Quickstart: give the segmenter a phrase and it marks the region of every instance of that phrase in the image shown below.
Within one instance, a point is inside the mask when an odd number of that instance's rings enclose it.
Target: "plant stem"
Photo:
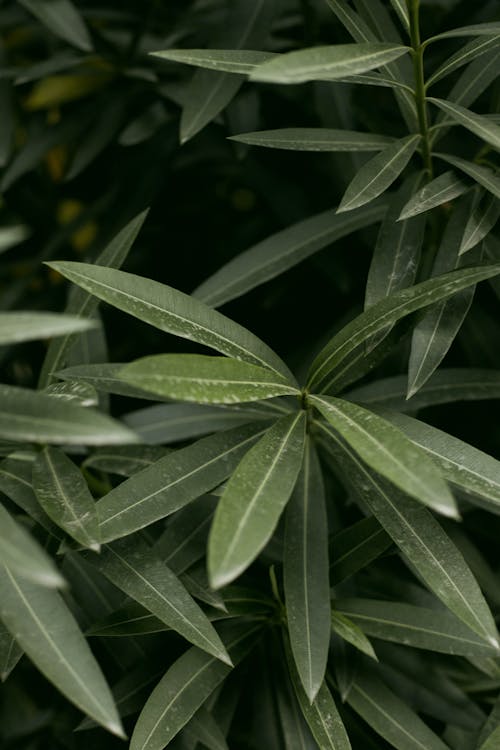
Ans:
[[[415,98],[420,132],[422,137],[422,156],[425,168],[428,174],[429,180],[433,178],[433,169],[427,110],[423,56],[424,50],[421,42],[420,31],[420,17],[419,12],[420,0],[409,0],[411,42],[413,50],[413,60],[415,84]]]

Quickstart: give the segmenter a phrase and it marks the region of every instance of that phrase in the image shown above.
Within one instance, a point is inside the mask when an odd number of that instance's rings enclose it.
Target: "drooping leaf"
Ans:
[[[476,581],[461,554],[428,510],[415,501],[399,492],[385,481],[366,468],[349,446],[337,438],[333,428],[318,422],[318,428],[325,437],[324,446],[344,470],[346,479],[394,541],[430,589],[442,600],[445,605],[471,629],[496,648],[499,644],[495,625],[488,607]]]
[[[373,335],[384,329],[387,325],[423,307],[446,298],[480,281],[494,276],[500,273],[500,265],[493,265],[489,267],[461,269],[421,283],[398,292],[374,305],[345,326],[323,349],[316,358],[312,365],[308,381],[308,388],[315,391],[328,392],[342,373],[341,369],[337,370],[338,365]],[[359,351],[358,358],[364,357],[364,351]],[[348,366],[353,366],[350,360]]]
[[[331,622],[334,632],[357,649],[377,661],[377,657],[372,645],[361,628],[342,612],[337,611],[337,603],[331,613]]]
[[[465,65],[487,53],[498,49],[500,42],[500,33],[494,36],[478,37],[465,45],[456,53],[447,59],[427,80],[427,87],[429,87],[448,75]]]
[[[142,358],[124,367],[119,374],[122,379],[129,383],[166,398],[204,403],[235,403],[270,398],[285,395],[297,395],[301,392],[282,375],[269,369],[226,357],[213,357],[191,354],[161,354]]]
[[[15,312],[1,312],[0,317],[0,345],[10,344],[44,338],[48,338],[86,330],[95,326],[95,322],[77,318],[73,316],[49,313]]]
[[[465,173],[497,198],[500,198],[500,179],[491,169],[476,164],[458,157],[440,153],[435,155]]]
[[[0,385],[0,434],[2,438],[31,442],[62,444],[77,444],[100,445],[112,443],[133,443],[139,439],[132,431],[117,421],[109,417],[91,409],[64,402],[47,394],[13,386]]]
[[[93,49],[88,30],[79,12],[71,0],[19,0],[20,4],[31,13],[50,31],[79,49],[88,52]]]
[[[66,585],[64,579],[59,572],[48,555],[29,533],[16,521],[0,503],[0,564],[10,567],[15,575],[42,586],[53,588]]]
[[[450,38],[457,38],[471,36],[486,36],[500,34],[500,22],[491,22],[489,23],[483,23],[465,26],[443,32],[429,38],[425,42],[426,46],[437,41]]]
[[[307,439],[301,471],[286,511],[286,524],[283,567],[286,609],[291,648],[301,683],[311,703],[314,699],[324,679],[330,639],[330,603],[328,557],[328,532],[323,481],[319,462],[313,442]]]
[[[495,148],[500,150],[500,127],[488,119],[469,110],[455,103],[440,99],[429,97],[428,100],[448,115],[453,120],[464,127]]]
[[[114,269],[73,262],[60,262],[48,264],[67,278],[97,297],[159,329],[213,348],[228,356],[266,367],[288,377],[292,377],[287,367],[271,349],[246,329],[191,297],[158,282]]]
[[[124,737],[119,717],[108,685],[75,620],[61,597],[56,591],[27,581],[13,574],[11,570],[2,566],[0,573],[0,616],[21,647],[37,667],[62,693],[69,700],[112,733]]]
[[[271,537],[294,488],[302,461],[305,441],[305,416],[302,411],[278,420],[242,460],[228,482],[217,508],[209,537],[208,566],[210,581],[213,588],[219,588],[229,583],[248,567]]]
[[[317,251],[357,230],[378,222],[383,216],[386,209],[386,203],[378,202],[338,217],[335,210],[328,210],[297,223],[271,236],[232,259],[204,282],[193,292],[194,296],[209,305],[217,307],[245,293],[291,268]]]
[[[454,499],[445,482],[432,462],[427,460],[421,450],[415,451],[411,441],[406,440],[401,432],[393,429],[391,424],[369,411],[351,402],[330,397],[310,396],[308,401],[319,410],[340,436],[346,440],[366,464],[408,494],[442,514],[457,518],[458,513]]]
[[[112,583],[129,596],[144,606],[148,611],[195,645],[229,664],[229,658],[216,632],[204,614],[188,593],[177,577],[155,554],[141,538],[136,537],[132,540],[120,540],[104,547],[99,557],[93,557],[92,562]]]
[[[375,199],[391,186],[407,165],[418,145],[420,135],[410,135],[391,144],[378,154],[370,159],[358,172],[349,185],[338,208],[339,213],[352,210],[368,203]]]
[[[427,211],[431,210],[435,207],[451,201],[462,194],[468,189],[468,185],[453,172],[449,170],[428,183],[415,194],[411,198],[403,208],[399,216],[399,222]]]
[[[251,132],[231,136],[229,140],[256,146],[288,150],[330,152],[355,151],[378,151],[390,144],[391,138],[387,136],[346,130],[338,130],[323,128],[286,128],[286,129]]]
[[[370,599],[342,599],[335,602],[336,609],[354,622],[368,635],[378,639],[391,641],[416,648],[473,658],[494,655],[495,650],[446,610],[427,608],[399,602]]]
[[[101,541],[107,542],[130,534],[166,516],[222,483],[237,466],[242,457],[262,432],[262,427],[258,424],[238,427],[201,440],[194,444],[170,454],[127,480],[99,500],[96,507],[100,521]]]
[[[500,217],[500,203],[495,196],[490,195],[484,202],[480,202],[474,209],[467,222],[460,245],[459,254],[462,255],[477,246],[489,233],[494,227]]]
[[[308,48],[283,54],[259,65],[250,72],[250,80],[262,82],[267,82],[291,84],[317,80],[333,80],[373,70],[400,57],[408,52],[408,48],[404,46],[384,43],[360,43]]]
[[[333,584],[337,585],[368,565],[389,549],[392,544],[392,539],[374,517],[367,517],[344,529],[334,536],[331,543],[330,559],[331,563],[330,575]]]
[[[231,73],[243,75],[249,74],[256,66],[277,56],[273,53],[242,49],[170,49],[149,53],[154,57],[223,73]]]

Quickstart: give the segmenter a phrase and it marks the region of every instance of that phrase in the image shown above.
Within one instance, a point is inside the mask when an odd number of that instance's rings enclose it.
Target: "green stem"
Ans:
[[[413,50],[413,60],[415,84],[415,97],[419,126],[420,133],[422,137],[422,156],[425,168],[428,174],[429,180],[433,178],[433,168],[431,147],[430,143],[428,119],[426,99],[426,91],[423,59],[424,49],[421,42],[420,31],[420,16],[419,12],[420,0],[409,0],[411,42]]]

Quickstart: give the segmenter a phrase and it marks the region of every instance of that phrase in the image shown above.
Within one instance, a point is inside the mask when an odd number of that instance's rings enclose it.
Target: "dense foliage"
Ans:
[[[500,164],[500,10],[497,0],[127,0],[5,0],[0,3],[1,313],[0,457],[0,744],[3,750],[109,749],[130,746],[131,750],[260,750],[497,750],[500,746],[500,596],[498,544],[500,529],[500,367],[498,305],[500,294]]]

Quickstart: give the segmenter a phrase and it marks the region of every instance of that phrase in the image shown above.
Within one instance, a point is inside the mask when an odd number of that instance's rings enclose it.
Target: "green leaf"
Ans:
[[[370,599],[342,599],[335,603],[336,609],[354,622],[368,635],[376,638],[430,651],[471,658],[493,656],[496,651],[446,610],[428,608],[399,602]]]
[[[140,537],[132,540],[120,540],[104,547],[99,557],[93,557],[92,562],[112,583],[129,596],[144,606],[148,611],[195,645],[227,663],[231,663],[220,639],[205,615],[191,597],[177,577],[156,555]]]
[[[486,167],[483,167],[455,156],[440,153],[435,155],[439,158],[456,167],[469,176],[497,198],[500,198],[500,180],[492,170]]]
[[[318,355],[312,365],[308,381],[308,388],[315,391],[328,392],[342,374],[342,369],[336,369],[350,354],[357,351],[357,359],[364,356],[361,345],[388,325],[411,313],[428,305],[446,298],[486,278],[491,278],[500,272],[500,264],[487,267],[464,268],[424,282],[398,292],[372,306],[344,327],[339,333],[334,336]],[[347,367],[353,366],[349,358]]]
[[[85,481],[78,467],[60,450],[50,447],[45,447],[39,454],[33,466],[33,487],[40,504],[50,518],[69,535],[85,547],[99,551],[99,527],[95,503]]]
[[[34,519],[40,526],[56,536],[58,530],[40,506],[32,488],[32,468],[34,456],[31,456],[31,460],[25,460],[14,458],[8,458],[3,460],[0,464],[0,490],[30,517]]]
[[[348,704],[365,720],[368,725],[398,750],[448,750],[448,746],[443,743],[416,714],[379,679],[374,671],[365,669],[358,671],[347,699]]]
[[[343,612],[337,611],[337,603],[331,613],[331,622],[334,632],[357,649],[363,653],[377,661],[378,659],[372,645],[360,627],[356,624],[348,617]]]
[[[5,682],[23,655],[23,651],[19,646],[8,630],[7,630],[0,621],[0,682]]]
[[[109,688],[73,616],[60,596],[56,591],[32,583],[17,577],[4,566],[0,572],[0,616],[19,644],[36,666],[62,693],[69,700],[112,733],[124,737],[119,717]]]
[[[93,47],[87,28],[79,12],[71,0],[19,0],[20,4],[36,17],[42,24],[54,34],[80,49],[86,52],[92,51]]]
[[[205,303],[216,307],[242,295],[248,291],[286,271],[319,250],[357,230],[377,222],[382,218],[386,210],[386,204],[379,202],[344,215],[337,215],[335,210],[328,210],[297,223],[265,239],[234,258],[204,282],[192,294]]]
[[[60,587],[66,585],[64,580],[47,554],[24,528],[14,520],[8,511],[0,503],[0,564],[10,567],[16,575],[43,586],[52,587]]]
[[[404,432],[406,436],[427,453],[438,467],[443,477],[457,487],[472,496],[470,501],[477,502],[488,510],[500,514],[500,461],[459,439],[409,416],[385,411],[384,416]]]
[[[498,48],[500,41],[500,34],[495,36],[480,37],[463,46],[459,51],[450,57],[428,78],[426,86],[429,87],[464,65],[489,52]]]
[[[76,406],[49,395],[14,386],[0,385],[0,437],[21,441],[63,444],[75,444],[102,445],[112,443],[137,443],[137,435],[114,419],[87,408]]]
[[[452,120],[461,125],[495,148],[500,150],[500,127],[488,119],[469,110],[459,105],[445,100],[429,97],[428,101],[432,103],[442,111],[449,115]]]
[[[172,513],[221,483],[230,475],[246,452],[262,432],[262,426],[249,425],[245,427],[238,427],[203,439],[194,444],[170,454],[127,480],[99,500],[96,507],[100,521],[101,541],[107,542],[132,533]]]
[[[219,72],[246,75],[259,65],[277,56],[273,53],[249,50],[229,49],[169,49],[150,53],[154,57]]]
[[[496,750],[500,742],[500,726],[498,726],[479,748],[479,750]]]
[[[191,503],[173,515],[163,532],[154,543],[154,551],[178,576],[204,557],[209,526],[215,510],[216,498],[212,496],[202,496]]]
[[[151,325],[162,330],[213,348],[228,356],[266,367],[288,377],[292,377],[287,367],[271,349],[246,329],[191,297],[158,282],[114,269],[73,262],[59,262],[47,264],[67,278],[101,299]]]
[[[492,22],[490,23],[484,23],[465,26],[450,30],[439,34],[429,38],[424,42],[424,47],[436,41],[451,38],[455,38],[471,36],[486,36],[500,34],[500,22]]]
[[[500,203],[496,197],[490,195],[483,203],[476,206],[470,216],[464,231],[459,250],[459,254],[462,255],[473,248],[487,236],[494,227],[500,217]]]
[[[310,702],[314,699],[324,679],[330,640],[330,604],[328,550],[328,529],[322,473],[316,451],[311,440],[307,440],[302,467],[294,490],[286,511],[286,524],[283,565],[285,598],[288,628],[293,656],[301,682]]]
[[[130,750],[163,750],[185,725],[230,672],[230,667],[193,646],[172,665],[150,695],[138,718],[131,740]],[[238,664],[251,648],[262,626],[253,624],[228,629],[223,640],[233,663]]]
[[[420,139],[420,135],[410,135],[391,144],[361,167],[349,185],[338,208],[339,213],[352,210],[370,202],[387,190],[406,167],[417,147]]]
[[[437,370],[417,393],[408,402],[406,398],[407,386],[407,376],[395,376],[378,380],[367,385],[361,386],[346,393],[344,397],[354,401],[369,404],[379,405],[395,411],[414,411],[434,405],[460,401],[491,399],[500,399],[500,371],[463,368]]]
[[[315,47],[286,53],[260,65],[250,73],[250,80],[264,82],[292,84],[318,80],[334,80],[372,70],[396,59],[407,53],[409,48],[401,45],[381,43],[367,43],[365,44],[350,44]]]
[[[471,629],[495,647],[499,646],[498,637],[493,618],[476,581],[461,554],[428,510],[415,501],[399,492],[390,484],[367,469],[348,445],[340,441],[331,427],[318,422],[318,430],[327,439],[322,441],[325,448],[343,468],[345,478],[380,523],[427,585],[449,609]]]
[[[238,134],[228,139],[242,143],[270,148],[304,151],[332,152],[355,151],[380,151],[390,144],[392,139],[388,136],[345,130],[339,130],[324,128],[288,128],[276,130],[268,130]]]
[[[84,460],[82,464],[82,469],[87,469],[91,468],[100,471],[107,472],[121,476],[129,477],[141,470],[147,468],[160,459],[166,456],[171,450],[160,446],[138,445],[132,446],[118,446],[102,448],[95,451]]]
[[[272,536],[282,512],[294,488],[302,461],[305,441],[305,412],[299,412],[278,420],[246,455],[233,473],[219,502],[209,536],[208,557],[208,570],[212,588],[219,588],[229,583],[248,567]]]
[[[95,264],[119,268],[129,252],[148,214],[147,210],[134,218],[123,228],[118,233],[107,245],[95,260]],[[39,381],[39,387],[43,388],[53,382],[55,372],[66,365],[69,352],[78,339],[73,335],[51,342],[42,366]],[[97,309],[98,305],[98,300],[90,294],[82,290],[73,289],[67,307],[67,312],[80,317],[91,318]]]
[[[83,407],[93,406],[97,406],[99,402],[99,396],[93,386],[89,384],[71,380],[65,382],[53,383],[42,390],[44,393],[68,403]]]
[[[31,312],[0,312],[0,345],[9,344],[63,335],[86,330],[95,326],[96,322],[83,320],[73,316],[49,313]]]
[[[430,210],[438,206],[451,201],[465,192],[469,186],[452,171],[448,171],[428,183],[415,194],[412,197],[403,208],[399,216],[399,221],[405,220],[409,218]]]
[[[334,536],[331,545],[330,557],[331,563],[330,575],[333,584],[337,585],[361,570],[387,551],[392,546],[392,540],[374,517],[363,518],[363,519],[344,529]]]
[[[409,31],[410,27],[410,20],[409,15],[408,8],[404,0],[390,0],[392,6],[399,17],[400,20],[405,29],[405,30]]]
[[[226,740],[219,726],[210,712],[202,706],[193,716],[183,730],[183,735],[197,743],[200,743],[209,750],[229,750]]]
[[[309,396],[309,403],[315,406],[340,435],[347,441],[366,464],[408,494],[444,515],[457,518],[458,514],[455,501],[445,482],[431,460],[428,460],[420,449],[415,450],[410,440],[405,439],[403,433],[375,414],[351,402],[329,397]]]
[[[65,381],[77,381],[91,386],[100,392],[108,393],[147,400],[162,400],[159,396],[152,394],[138,386],[129,384],[120,377],[120,373],[126,363],[106,363],[81,364],[69,367],[54,373],[55,376]]]
[[[167,398],[204,403],[236,403],[276,397],[286,395],[300,395],[300,391],[291,385],[285,377],[269,369],[226,357],[214,357],[192,354],[164,354],[141,358],[124,367],[120,372],[120,377],[133,385]]]

